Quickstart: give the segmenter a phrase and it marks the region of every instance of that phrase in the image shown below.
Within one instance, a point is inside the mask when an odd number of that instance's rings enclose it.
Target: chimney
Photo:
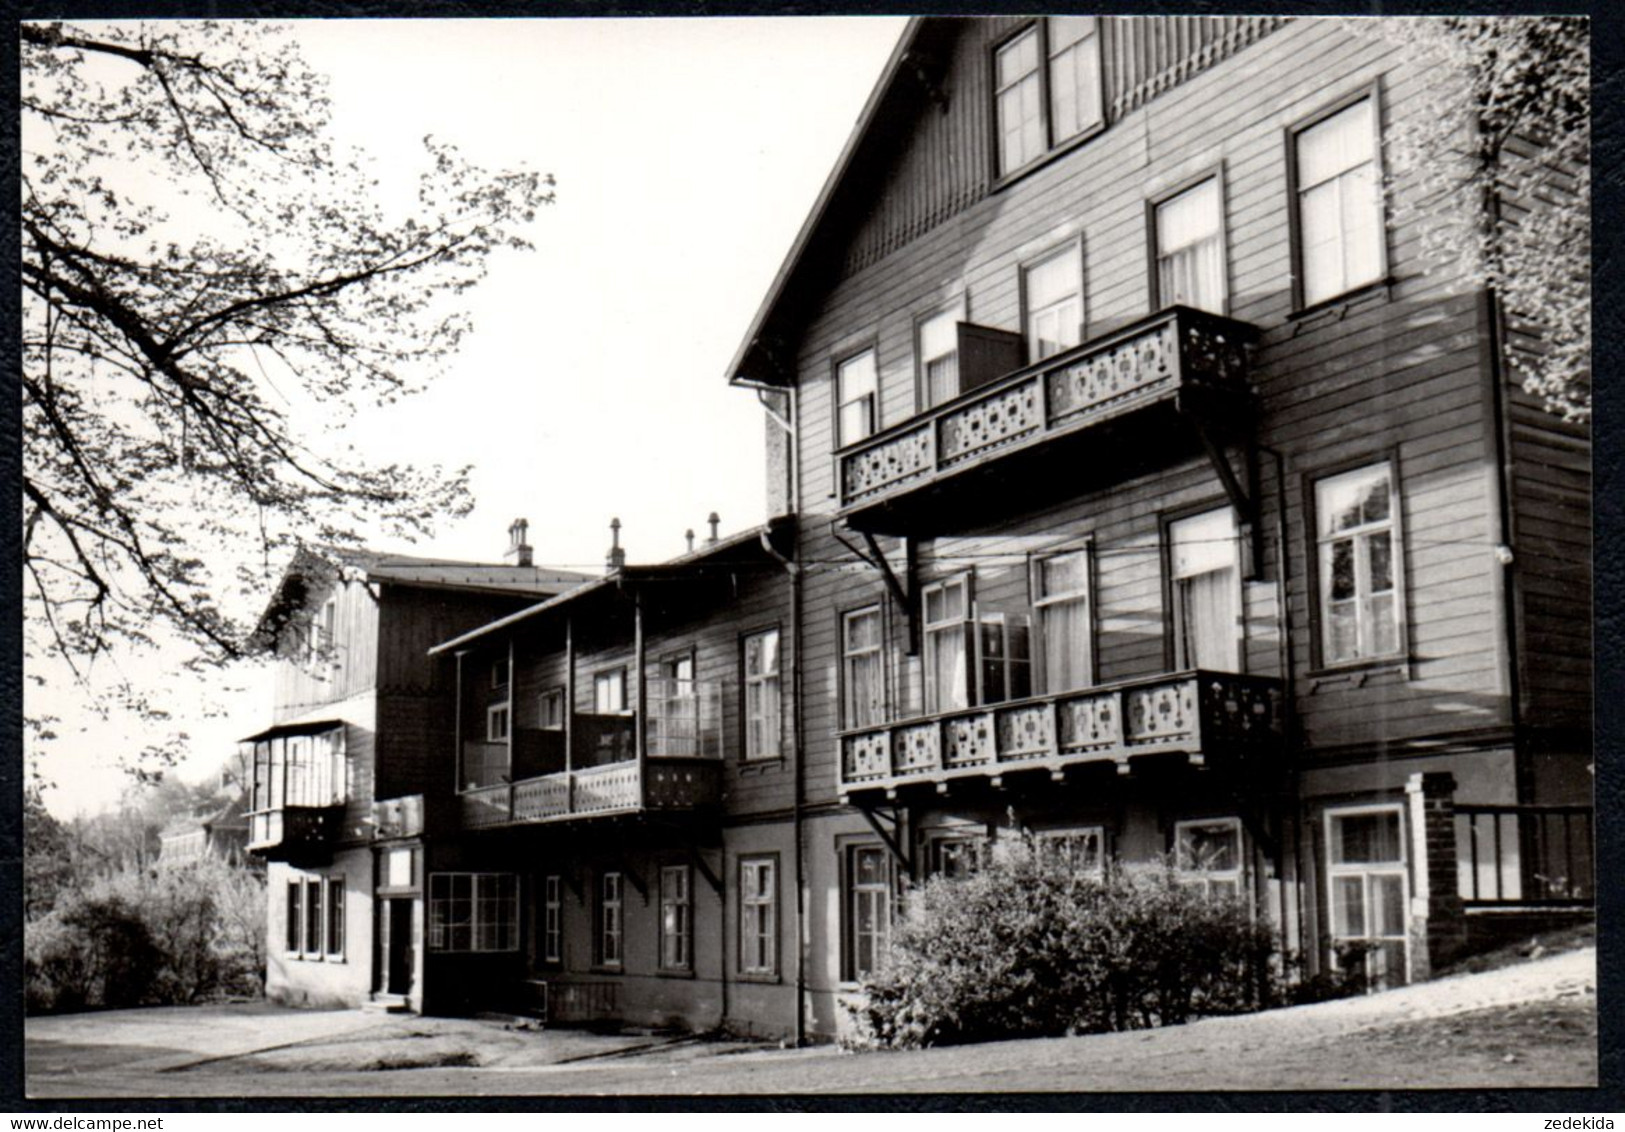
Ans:
[[[719,541],[718,536],[718,528],[720,521],[718,514],[714,511],[709,514],[707,521],[710,527],[710,532],[707,545],[714,545]]]
[[[612,572],[622,569],[625,564],[625,552],[620,546],[619,542],[621,523],[617,516],[611,520],[610,526],[612,533],[612,545],[607,554],[607,566]]]
[[[524,518],[517,518],[510,526],[508,530],[510,538],[509,546],[504,555],[504,563],[525,568],[533,566],[533,548],[527,543],[528,521]]]
[[[686,553],[692,553],[694,550],[695,533],[691,527],[685,531],[686,547]]]

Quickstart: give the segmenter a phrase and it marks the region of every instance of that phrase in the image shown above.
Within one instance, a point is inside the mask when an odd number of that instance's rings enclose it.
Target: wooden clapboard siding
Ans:
[[[1416,232],[1393,224],[1387,234],[1390,281],[1300,317],[1292,309],[1287,183],[1288,130],[1342,96],[1377,86],[1384,123],[1403,122],[1432,77],[1396,61],[1384,46],[1329,21],[1295,20],[1138,105],[1123,105],[1100,136],[876,254],[877,234],[940,185],[923,184],[961,120],[987,119],[986,52],[1015,21],[971,24],[950,55],[947,110],[921,109],[915,126],[924,136],[898,147],[898,162],[876,172],[871,217],[853,228],[844,277],[807,302],[796,330],[802,554],[807,562],[804,672],[809,779],[817,790],[833,791],[839,711],[838,610],[884,599],[889,609],[888,685],[897,711],[919,710],[919,665],[902,657],[906,620],[891,604],[878,576],[829,535],[817,517],[835,512],[830,361],[854,340],[877,346],[882,428],[916,412],[913,319],[926,308],[963,294],[970,321],[1009,330],[1020,329],[1020,264],[1073,240],[1083,246],[1086,336],[1095,337],[1149,313],[1146,199],[1211,170],[1223,170],[1229,313],[1262,328],[1251,372],[1259,403],[1259,439],[1283,459],[1285,482],[1264,473],[1265,580],[1243,588],[1248,671],[1275,673],[1281,660],[1280,616],[1290,619],[1298,701],[1307,748],[1373,748],[1493,729],[1510,721],[1492,545],[1495,473],[1482,344],[1486,330],[1480,297],[1451,276],[1421,262]],[[1025,584],[1003,559],[1088,534],[1095,543],[1098,678],[1115,681],[1156,673],[1166,664],[1167,619],[1159,515],[1223,498],[1205,460],[1181,460],[1159,472],[1039,510],[1012,499],[1009,518],[976,537],[926,539],[918,547],[921,581],[953,574],[969,560],[991,563],[977,579],[978,598],[1008,604]],[[1317,549],[1303,497],[1317,474],[1392,457],[1399,475],[1408,654],[1400,664],[1359,674],[1315,671],[1308,564]],[[1581,545],[1581,531],[1541,518],[1523,529],[1565,548]],[[1291,570],[1284,594],[1279,585],[1277,525],[1284,527]],[[1531,590],[1522,607],[1541,616],[1557,597]],[[1574,490],[1542,470],[1525,490]],[[902,553],[882,538],[898,569]]]
[[[307,661],[304,642],[310,621],[301,617],[284,630],[280,639],[273,686],[273,722],[287,722],[374,690],[377,685],[379,611],[365,584],[339,581],[326,590],[311,595],[306,608],[318,612],[330,595],[335,599],[335,621],[331,655]]]

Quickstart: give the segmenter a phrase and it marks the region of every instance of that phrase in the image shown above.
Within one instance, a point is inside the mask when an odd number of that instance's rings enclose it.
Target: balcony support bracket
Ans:
[[[864,531],[863,536],[870,553],[869,561],[880,570],[890,592],[900,607],[904,610],[907,621],[907,655],[914,656],[919,653],[919,618],[917,604],[914,598],[917,551],[915,540],[905,536],[902,540],[905,558],[904,577],[900,580],[871,533]]]
[[[1242,536],[1242,577],[1250,582],[1260,580],[1262,565],[1262,526],[1259,520],[1259,480],[1257,448],[1250,434],[1242,441],[1245,486],[1223,447],[1222,441],[1200,415],[1192,413],[1188,416],[1206,453],[1218,476],[1229,500],[1237,514]]]
[[[637,891],[646,907],[649,900],[648,885],[635,869],[628,866],[623,862],[621,866],[621,871],[633,888]]]
[[[859,812],[881,840],[887,850],[908,876],[913,876],[913,860],[903,847],[904,841],[898,834],[900,819],[895,808],[890,816],[880,815],[871,807],[860,807]],[[881,824],[884,817],[892,826],[889,831]]]
[[[712,869],[703,852],[698,846],[689,845],[689,854],[692,865],[719,897],[723,896],[723,881],[716,871]]]

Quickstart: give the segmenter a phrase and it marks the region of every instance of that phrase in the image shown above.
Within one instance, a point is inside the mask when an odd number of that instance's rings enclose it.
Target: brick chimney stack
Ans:
[[[528,543],[528,519],[518,517],[509,527],[510,544],[503,558],[506,564],[522,567],[533,567],[533,549]]]
[[[612,545],[607,554],[606,560],[609,570],[614,571],[622,569],[625,564],[625,551],[621,548],[619,541],[621,526],[620,520],[616,517],[611,520],[610,526],[612,533]]]

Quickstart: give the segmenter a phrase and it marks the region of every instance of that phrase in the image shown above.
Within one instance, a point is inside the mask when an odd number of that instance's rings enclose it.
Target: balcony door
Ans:
[[[1170,525],[1171,587],[1175,671],[1199,669],[1229,672],[1241,672],[1240,641],[1241,600],[1238,535],[1233,510],[1227,507],[1176,521]]]
[[[693,650],[668,656],[662,663],[662,680],[658,697],[652,701],[657,710],[651,712],[651,722],[656,753],[671,757],[692,757],[698,755],[698,702],[695,681],[695,658]]]

